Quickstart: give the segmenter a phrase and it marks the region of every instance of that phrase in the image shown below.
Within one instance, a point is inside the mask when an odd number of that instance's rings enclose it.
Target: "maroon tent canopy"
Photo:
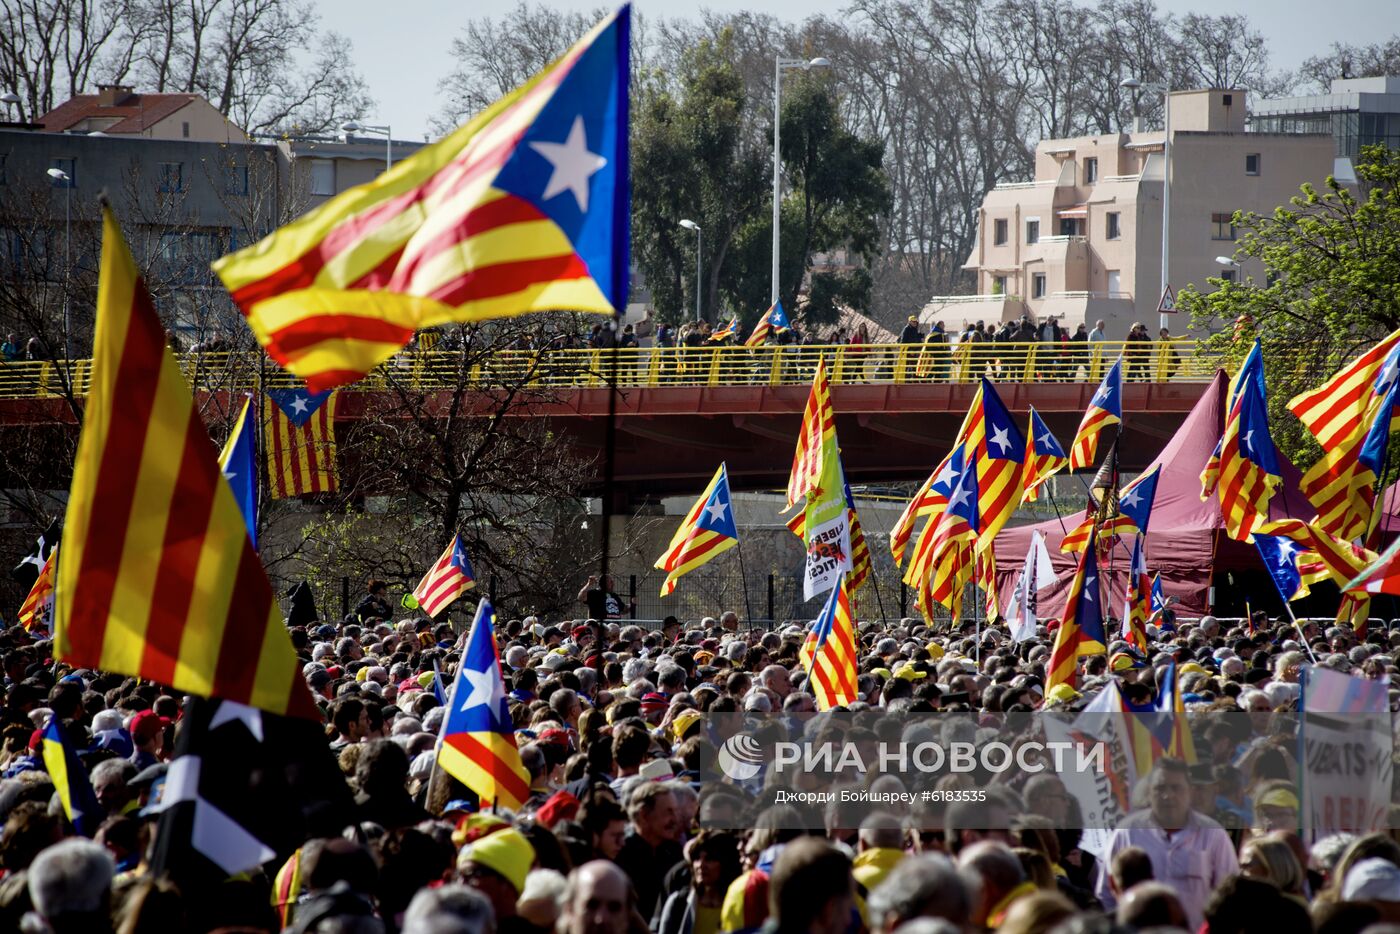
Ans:
[[[1179,609],[1188,614],[1205,613],[1213,576],[1240,570],[1264,571],[1255,547],[1226,537],[1218,497],[1200,500],[1200,475],[1224,428],[1226,376],[1221,370],[1168,444],[1150,467],[1162,467],[1150,520],[1146,558],[1149,572],[1161,572],[1164,592],[1181,600]],[[993,543],[999,593],[1003,607],[1010,597],[1030,544],[1031,532],[1039,530],[1044,537],[1056,572],[1056,582],[1039,590],[1038,601],[1046,616],[1055,616],[1064,601],[1079,556],[1058,551],[1065,534],[1086,518],[1082,507],[1063,519],[1005,528]],[[1270,503],[1270,518],[1312,518],[1316,511],[1298,489],[1300,472],[1281,452],[1279,458],[1283,482]],[[1112,615],[1121,616],[1131,555],[1131,541],[1120,541],[1100,564],[1100,574],[1110,581]],[[1075,506],[1085,501],[1077,496]]]

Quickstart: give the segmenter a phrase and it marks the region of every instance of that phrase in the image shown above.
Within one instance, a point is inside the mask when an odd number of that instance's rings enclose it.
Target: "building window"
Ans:
[[[1096,183],[1098,176],[1098,162],[1097,158],[1085,158],[1083,166],[1084,182],[1086,185]]]
[[[7,154],[0,154],[0,185],[7,185],[6,168],[6,164]]]
[[[230,165],[225,167],[224,174],[224,192],[229,195],[244,196],[248,194],[248,165]]]
[[[992,277],[992,295],[1006,295],[1007,278],[1005,275],[997,275]]]
[[[190,124],[187,120],[182,123],[182,138],[190,138]]]
[[[1233,283],[1236,281],[1236,269],[1232,268],[1228,268],[1221,271],[1219,278],[1220,278],[1226,282]]]
[[[175,162],[159,162],[158,190],[163,193],[172,193],[184,191],[183,176],[183,163]]]
[[[1026,244],[1035,244],[1039,242],[1040,228],[1040,223],[1039,219],[1031,219],[1026,221]]]
[[[1110,297],[1117,297],[1122,293],[1121,284],[1121,270],[1106,270],[1107,282],[1107,290]]]
[[[1006,244],[1008,239],[1008,221],[1005,219],[996,219],[994,222],[994,245],[1000,246]]]
[[[1111,240],[1117,240],[1121,238],[1120,216],[1120,212],[1107,212],[1105,216],[1106,218],[1106,239]]]
[[[318,160],[311,161],[311,195],[327,196],[335,194],[335,163],[331,160]]]
[[[1245,171],[1247,176],[1256,176],[1260,175],[1260,159],[1261,157],[1259,153],[1251,153],[1245,155]]]
[[[51,168],[63,173],[67,178],[50,175],[52,188],[76,188],[76,160],[72,158],[53,158],[51,162]]]
[[[1228,213],[1213,213],[1211,217],[1212,231],[1212,240],[1228,240],[1232,241],[1236,239],[1236,229],[1233,223],[1233,215]]]
[[[1046,293],[1046,274],[1042,273],[1034,273],[1032,276],[1032,298],[1037,299],[1044,298]]]

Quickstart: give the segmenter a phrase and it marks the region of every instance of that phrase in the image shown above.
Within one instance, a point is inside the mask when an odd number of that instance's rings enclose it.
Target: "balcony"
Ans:
[[[963,320],[972,321],[981,320],[991,322],[1019,319],[1027,310],[1025,303],[1020,296],[1012,294],[979,294],[975,295],[957,295],[933,296],[919,314],[920,322],[926,326],[934,321],[943,320],[946,330],[956,328]]]

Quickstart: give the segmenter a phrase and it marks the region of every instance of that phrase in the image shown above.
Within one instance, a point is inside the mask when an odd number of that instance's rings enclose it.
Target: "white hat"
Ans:
[[[1373,900],[1393,902],[1400,902],[1400,866],[1382,858],[1369,858],[1356,863],[1347,874],[1344,881],[1342,896],[1344,901],[1366,901]]]

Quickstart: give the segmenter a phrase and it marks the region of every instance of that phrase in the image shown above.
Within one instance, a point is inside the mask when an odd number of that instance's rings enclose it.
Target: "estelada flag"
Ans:
[[[476,614],[456,676],[438,741],[437,762],[444,770],[478,795],[482,802],[513,809],[520,807],[529,796],[529,779],[517,748],[493,630],[495,613],[489,601],[483,598],[478,604]]]
[[[313,392],[353,382],[406,346],[416,330],[455,321],[473,321],[539,311],[569,311],[611,314],[627,306],[629,253],[628,108],[630,8],[625,6],[586,34],[561,59],[439,142],[423,148],[371,182],[346,191],[255,244],[213,264],[261,344],[282,367],[303,378]]]
[[[32,630],[38,627],[48,630],[50,626],[54,596],[54,570],[56,563],[57,548],[55,548],[44,563],[18,614],[19,623],[27,630]]]
[[[69,496],[56,587],[54,655],[75,666],[149,679],[194,694],[229,699],[273,712],[315,717],[317,713],[270,584],[249,539],[243,515],[218,466],[215,449],[196,410],[191,391],[166,343],[165,334],[110,207],[103,205],[103,234],[91,383]]]

